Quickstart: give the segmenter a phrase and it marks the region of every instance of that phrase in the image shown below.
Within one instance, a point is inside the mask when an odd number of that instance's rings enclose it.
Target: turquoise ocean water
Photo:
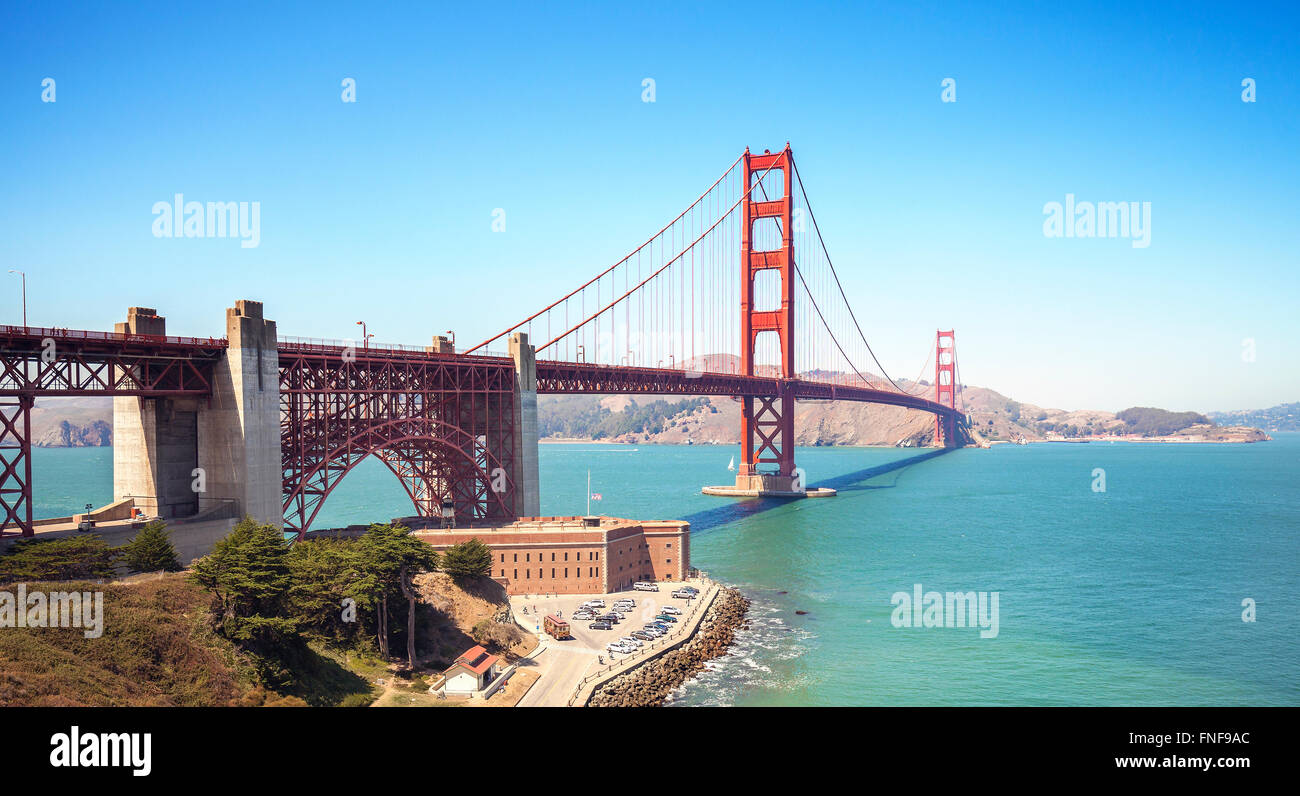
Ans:
[[[677,705],[1297,705],[1300,698],[1300,434],[1276,434],[1273,442],[1252,445],[1042,444],[957,451],[933,457],[910,449],[812,448],[796,452],[810,484],[836,486],[837,498],[797,501],[715,499],[699,494],[700,485],[729,482],[732,447],[697,446],[545,445],[541,447],[542,510],[548,514],[582,514],[588,468],[599,513],[638,518],[682,518],[692,522],[692,563],[717,579],[738,585],[753,601],[752,624],[730,653],[673,696]],[[56,516],[108,501],[111,491],[111,452],[107,449],[42,449],[34,453],[37,515]],[[895,628],[891,595],[919,584],[927,591],[999,592],[999,634],[986,640],[973,628]],[[323,507],[317,527],[380,520],[412,513],[404,492],[383,464],[369,460],[348,476]],[[1257,622],[1242,622],[1243,599],[1255,600]],[[1106,492],[1093,492],[1094,468],[1105,469]]]

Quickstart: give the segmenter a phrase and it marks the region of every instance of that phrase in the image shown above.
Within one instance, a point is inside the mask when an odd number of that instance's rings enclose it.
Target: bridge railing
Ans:
[[[433,355],[428,346],[390,343],[377,343],[361,344],[354,340],[301,337],[280,335],[277,342],[282,346],[320,353],[335,353],[348,349],[371,356],[390,356]],[[507,353],[488,351],[475,352],[474,357],[501,358],[509,358]]]
[[[38,327],[7,325],[0,325],[0,336],[15,337],[49,338],[53,339],[176,345],[212,348],[216,347],[223,348],[228,346],[228,341],[224,338],[201,338],[165,335],[148,335],[73,329],[54,327]]]

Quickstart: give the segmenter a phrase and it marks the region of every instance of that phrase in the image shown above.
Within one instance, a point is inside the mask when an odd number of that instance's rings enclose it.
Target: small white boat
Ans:
[[[735,471],[735,465],[734,456],[732,456],[728,468],[729,471]]]

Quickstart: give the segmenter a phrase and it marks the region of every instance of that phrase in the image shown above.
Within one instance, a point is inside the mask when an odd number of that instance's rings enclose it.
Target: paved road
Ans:
[[[596,661],[596,652],[583,648],[568,648],[551,644],[536,657],[537,671],[541,676],[525,696],[516,704],[520,707],[538,706],[566,707],[576,687],[588,670]]]

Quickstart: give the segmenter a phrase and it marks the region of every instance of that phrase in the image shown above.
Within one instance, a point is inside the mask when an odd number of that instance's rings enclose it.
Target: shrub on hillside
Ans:
[[[491,549],[478,538],[474,537],[469,540],[449,547],[442,556],[442,569],[454,577],[485,577],[490,574],[493,561]]]
[[[116,552],[97,533],[52,539],[27,539],[16,542],[0,556],[0,583],[24,581],[98,580],[112,578],[115,573]]]
[[[122,563],[130,570],[136,572],[178,571],[182,569],[175,548],[171,543],[163,522],[156,520],[145,525],[130,542],[120,548]]]

